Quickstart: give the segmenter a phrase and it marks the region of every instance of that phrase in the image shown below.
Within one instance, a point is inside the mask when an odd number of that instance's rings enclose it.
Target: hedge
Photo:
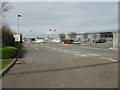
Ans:
[[[9,46],[7,47],[3,47],[2,50],[2,59],[11,59],[16,57],[20,49],[20,46],[13,47]]]

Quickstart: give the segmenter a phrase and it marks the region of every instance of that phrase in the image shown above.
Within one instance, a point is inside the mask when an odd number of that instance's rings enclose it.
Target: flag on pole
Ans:
[[[55,28],[54,33],[56,30]]]
[[[52,31],[50,28],[49,31]]]

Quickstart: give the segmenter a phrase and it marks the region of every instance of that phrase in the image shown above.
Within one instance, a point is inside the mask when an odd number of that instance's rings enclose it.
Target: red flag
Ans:
[[[55,28],[54,33],[56,30]]]
[[[49,31],[52,31],[50,28]]]

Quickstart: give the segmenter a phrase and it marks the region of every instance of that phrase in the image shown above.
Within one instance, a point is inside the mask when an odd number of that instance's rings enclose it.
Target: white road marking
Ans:
[[[93,56],[101,56],[98,54],[90,54]]]
[[[75,53],[79,53],[81,52],[72,51]]]
[[[82,55],[84,57],[88,57],[86,55]]]
[[[33,48],[35,48],[34,45]]]
[[[71,51],[69,50],[64,50],[67,51]]]
[[[107,50],[109,49],[100,48],[88,47],[81,46],[79,47],[86,48],[94,49],[101,50]]]
[[[79,54],[74,54],[80,56],[82,55]]]
[[[45,46],[48,48],[51,48],[47,46]]]
[[[36,48],[34,49],[38,50],[40,49]]]
[[[39,50],[39,49],[34,46],[33,47],[34,49]]]
[[[61,52],[65,52],[67,51],[63,51]]]
[[[105,59],[117,62],[119,60],[115,60],[110,58],[105,58]]]
[[[105,49],[103,50],[107,50],[109,49]]]
[[[26,44],[25,46],[27,46]]]
[[[57,50],[62,51],[61,49],[57,49]]]
[[[55,50],[57,48],[51,48]]]

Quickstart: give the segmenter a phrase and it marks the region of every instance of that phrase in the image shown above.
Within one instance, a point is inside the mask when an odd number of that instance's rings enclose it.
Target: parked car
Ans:
[[[80,44],[80,41],[74,41],[73,44]]]
[[[67,44],[71,44],[75,41],[74,40],[66,39],[62,41],[62,43]]]
[[[95,43],[104,43],[108,40],[102,39],[98,39],[100,40],[95,41]]]

